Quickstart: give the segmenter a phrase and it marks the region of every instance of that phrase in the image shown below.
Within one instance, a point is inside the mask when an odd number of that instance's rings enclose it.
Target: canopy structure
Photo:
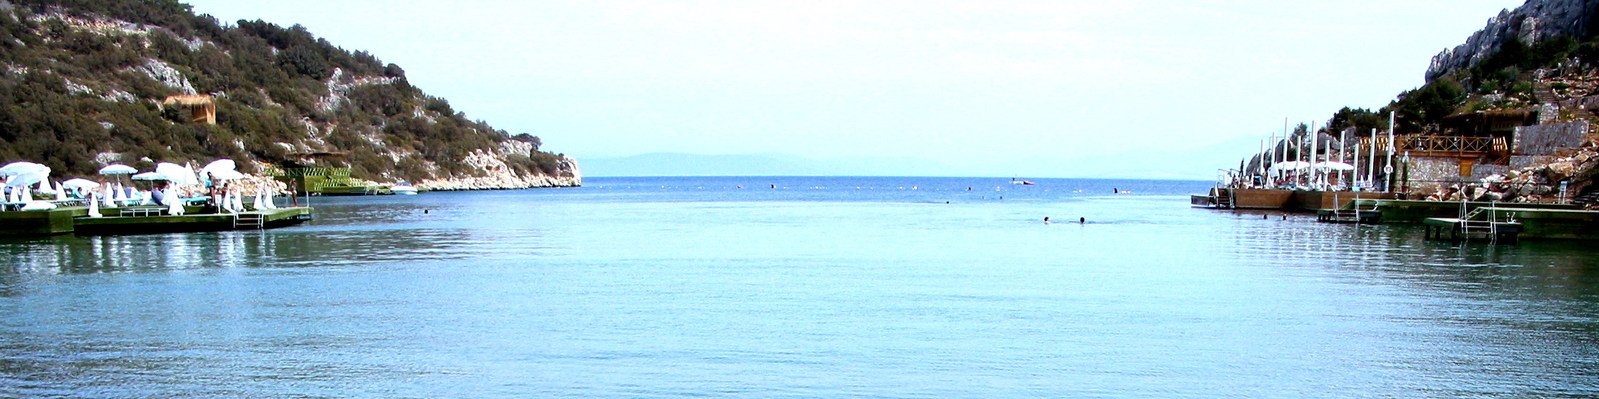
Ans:
[[[1273,171],[1303,171],[1311,168],[1311,163],[1304,161],[1286,161],[1274,164],[1269,168]]]
[[[1333,161],[1315,162],[1314,169],[1322,171],[1350,171],[1354,170],[1354,166],[1346,163]]]

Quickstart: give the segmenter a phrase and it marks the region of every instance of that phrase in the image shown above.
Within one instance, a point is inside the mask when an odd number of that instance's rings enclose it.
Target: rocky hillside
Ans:
[[[1464,43],[1435,55],[1425,76],[1428,82],[1450,73],[1471,68],[1500,52],[1503,44],[1511,40],[1527,46],[1560,38],[1588,38],[1599,32],[1599,20],[1595,20],[1595,10],[1599,8],[1599,0],[1530,0],[1514,10],[1506,10],[1489,20],[1486,26],[1466,39]]]
[[[89,175],[106,163],[201,162],[224,157],[238,160],[244,172],[260,172],[276,166],[317,165],[351,167],[353,177],[381,182],[409,180],[434,189],[512,188],[579,185],[581,177],[574,159],[542,150],[542,138],[499,130],[453,109],[445,99],[429,96],[409,83],[402,68],[363,51],[348,51],[314,35],[299,25],[284,27],[260,21],[220,22],[208,15],[195,15],[189,6],[170,0],[0,0],[0,162],[27,160],[46,164],[62,175]]]
[[[1380,116],[1396,113],[1398,134],[1450,135],[1467,134],[1462,129],[1482,129],[1483,125],[1471,126],[1473,115],[1533,115],[1540,131],[1559,130],[1563,136],[1558,146],[1543,145],[1536,153],[1512,153],[1507,159],[1475,159],[1484,170],[1503,170],[1480,179],[1441,183],[1447,179],[1434,175],[1432,183],[1412,185],[1412,198],[1524,202],[1549,202],[1559,200],[1562,181],[1568,186],[1567,197],[1594,198],[1599,195],[1599,137],[1592,128],[1599,123],[1599,21],[1599,0],[1528,0],[1520,7],[1497,14],[1483,29],[1467,37],[1463,44],[1434,55],[1423,86],[1400,93],[1392,103],[1375,112],[1347,108],[1336,113],[1327,125],[1335,129],[1354,127],[1361,132],[1376,126]],[[1520,138],[1506,137],[1522,148],[1532,144]]]

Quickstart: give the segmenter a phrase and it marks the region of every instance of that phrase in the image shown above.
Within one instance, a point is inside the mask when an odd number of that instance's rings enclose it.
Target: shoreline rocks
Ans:
[[[1591,145],[1576,150],[1571,155],[1558,157],[1547,163],[1509,171],[1505,173],[1488,176],[1474,183],[1435,187],[1432,191],[1411,192],[1413,196],[1430,200],[1455,201],[1465,200],[1486,202],[1545,203],[1560,201],[1560,182],[1567,181],[1566,201],[1578,195],[1594,183],[1592,179],[1593,173],[1599,166],[1599,152]]]

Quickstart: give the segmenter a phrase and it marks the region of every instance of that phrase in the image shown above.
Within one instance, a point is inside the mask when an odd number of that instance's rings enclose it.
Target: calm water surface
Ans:
[[[1201,182],[1039,180],[1039,186],[1012,186],[1007,179],[869,178],[594,178],[584,188],[314,199],[319,219],[303,226],[261,231],[0,241],[0,397],[1533,397],[1599,397],[1599,262],[1590,243],[1523,243],[1517,246],[1461,246],[1423,241],[1414,227],[1319,225],[1311,217],[1190,210],[1183,195],[1206,188]],[[1041,224],[1044,215],[1069,223]]]

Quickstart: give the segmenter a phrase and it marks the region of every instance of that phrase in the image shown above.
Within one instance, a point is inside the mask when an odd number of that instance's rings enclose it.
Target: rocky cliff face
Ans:
[[[581,173],[577,161],[569,157],[562,157],[560,161],[561,174],[557,176],[538,174],[517,174],[506,162],[507,158],[514,155],[525,155],[534,150],[530,143],[515,141],[502,142],[498,154],[485,151],[476,151],[466,156],[463,162],[472,169],[482,171],[482,174],[436,179],[426,179],[415,183],[416,187],[433,190],[469,190],[492,189],[511,189],[545,187],[577,187],[582,185]]]
[[[1504,11],[1489,20],[1484,28],[1470,36],[1464,43],[1452,49],[1447,49],[1434,56],[1425,77],[1429,81],[1457,70],[1468,68],[1496,53],[1505,40],[1514,39],[1526,45],[1561,36],[1583,38],[1597,33],[1593,16],[1595,11],[1599,9],[1599,0],[1529,0],[1523,5],[1513,10]]]

